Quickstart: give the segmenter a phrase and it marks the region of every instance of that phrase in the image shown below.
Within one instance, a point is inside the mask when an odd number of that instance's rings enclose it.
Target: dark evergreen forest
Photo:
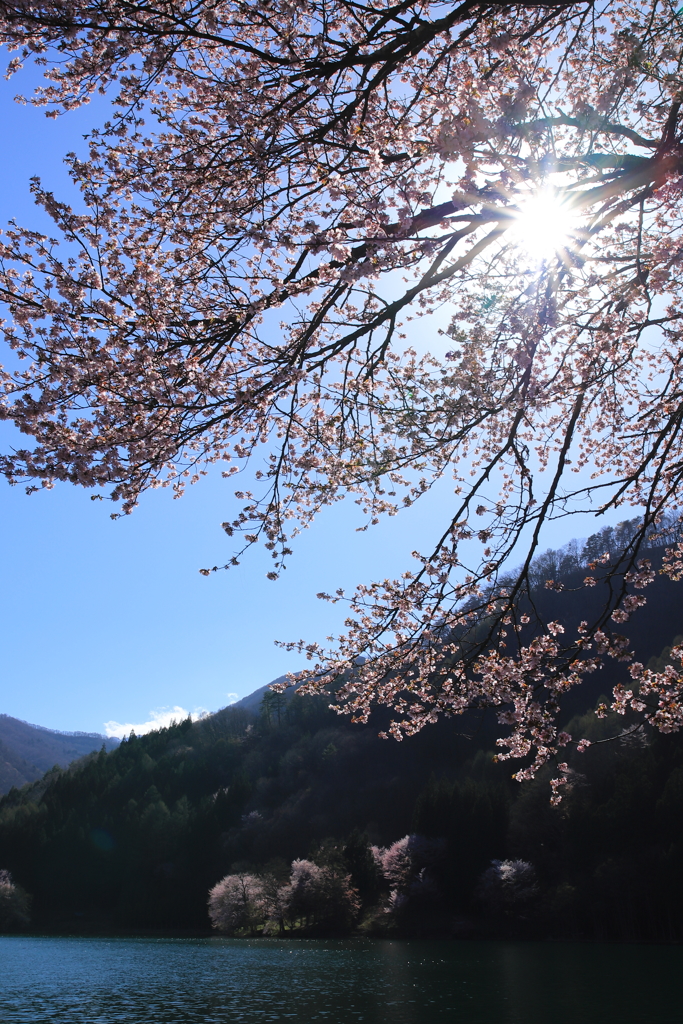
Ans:
[[[284,881],[295,857],[336,865],[349,874],[361,905],[352,927],[368,933],[463,936],[484,935],[662,941],[683,940],[683,737],[640,730],[628,736],[629,718],[612,714],[600,720],[592,710],[626,671],[623,665],[611,663],[565,701],[566,730],[594,741],[583,754],[567,748],[572,780],[559,807],[550,806],[549,770],[530,783],[513,783],[510,763],[494,763],[496,724],[489,712],[441,721],[402,743],[377,737],[389,717],[378,709],[368,726],[355,724],[329,709],[327,698],[267,693],[258,712],[230,707],[194,723],[187,721],[141,737],[132,736],[114,750],[92,754],[0,799],[0,864],[32,898],[33,928],[51,930],[208,929],[207,891],[229,872],[259,872]],[[660,576],[625,631],[640,658],[661,669],[683,624],[679,586]],[[387,886],[377,870],[370,846],[388,847],[408,834],[437,842],[421,883],[390,911]],[[584,616],[586,595],[540,592],[537,597],[567,621]],[[491,885],[501,863],[517,865],[517,886]],[[569,565],[563,577],[570,582],[576,567]]]

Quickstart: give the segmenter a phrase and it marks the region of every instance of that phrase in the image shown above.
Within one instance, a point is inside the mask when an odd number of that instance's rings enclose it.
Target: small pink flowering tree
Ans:
[[[490,914],[498,916],[520,915],[529,910],[538,895],[538,887],[535,870],[532,864],[526,861],[518,860],[494,860],[482,876],[478,888],[478,895]]]
[[[278,933],[283,934],[285,930],[289,906],[290,888],[288,884],[284,884],[274,874],[267,873],[259,876],[261,888],[260,905],[266,922],[265,931],[270,934]]]
[[[210,890],[208,902],[209,916],[214,927],[219,930],[231,934],[240,929],[254,930],[264,921],[263,886],[260,878],[252,873],[227,875]]]
[[[288,916],[292,922],[302,921],[307,929],[310,925],[347,931],[353,924],[360,908],[360,900],[357,892],[351,885],[350,876],[330,865],[321,867],[311,861],[299,859],[292,863],[291,876],[287,901]]]
[[[298,859],[292,862],[289,890],[287,900],[287,907],[290,918],[294,920],[301,919],[307,927],[313,917],[317,907],[322,877],[322,869],[312,861],[304,859]]]
[[[388,909],[394,913],[405,908],[410,900],[414,901],[435,896],[437,891],[430,869],[439,861],[444,852],[445,841],[431,840],[419,835],[412,834],[404,837],[386,848],[373,847],[373,854],[383,877],[390,887]]]
[[[10,873],[3,869],[0,873],[0,931],[13,930],[24,927],[30,922],[30,911],[31,899],[21,886],[14,882]]]

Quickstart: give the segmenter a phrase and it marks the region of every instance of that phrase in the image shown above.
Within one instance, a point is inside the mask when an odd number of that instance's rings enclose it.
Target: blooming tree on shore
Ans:
[[[315,661],[307,688],[318,690],[347,672],[339,703],[363,721],[376,700],[396,708],[393,735],[412,733],[441,714],[493,706],[509,731],[499,756],[528,758],[524,779],[575,739],[557,730],[559,701],[606,653],[630,663],[634,684],[615,693],[614,709],[634,711],[666,732],[683,723],[683,685],[679,672],[644,675],[615,628],[644,603],[643,589],[655,575],[639,548],[667,513],[676,513],[682,470],[683,372],[680,354],[683,162],[681,133],[683,17],[670,0],[497,4],[427,0],[357,3],[335,0],[134,4],[109,0],[15,2],[0,6],[0,37],[13,54],[9,71],[38,60],[48,77],[33,99],[55,115],[107,90],[116,103],[110,123],[89,135],[87,157],[68,159],[84,212],[77,213],[35,180],[34,196],[54,220],[54,238],[12,225],[0,238],[0,292],[9,312],[3,333],[12,353],[1,378],[3,415],[32,440],[1,459],[6,478],[35,488],[63,479],[102,491],[127,513],[148,487],[184,488],[217,462],[230,478],[252,455],[266,453],[256,492],[239,493],[243,511],[224,528],[244,546],[264,540],[277,577],[291,553],[290,538],[323,507],[351,493],[372,524],[415,503],[443,477],[452,478],[452,501],[431,549],[398,579],[362,584],[351,597],[347,631],[329,653],[304,642],[297,646]],[[627,506],[640,512],[618,555],[598,551],[586,574],[585,587],[606,579],[604,609],[570,637],[560,621],[526,623],[531,568],[545,523],[572,512],[601,513]],[[677,579],[683,551],[675,544],[663,566]],[[502,582],[513,557],[521,568]]]
[[[30,921],[30,912],[31,898],[22,887],[15,883],[10,873],[6,870],[0,868],[0,930],[14,930],[28,925]]]
[[[502,915],[520,913],[532,906],[539,892],[535,869],[531,863],[521,859],[511,860],[494,860],[481,877],[478,890],[479,898],[491,914]]]
[[[252,929],[262,922],[264,914],[263,898],[264,890],[262,881],[257,875],[249,873],[227,875],[210,890],[208,902],[210,918],[214,927],[229,934],[241,929]]]
[[[445,841],[430,839],[415,833],[404,837],[385,848],[373,847],[372,851],[381,874],[390,887],[389,898],[387,909],[391,912],[401,911],[410,900],[435,896],[438,890],[430,874],[430,868],[442,858],[445,850]]]
[[[351,928],[360,908],[360,901],[348,874],[329,865],[321,866],[310,860],[297,859],[292,862],[289,881],[281,884],[273,875],[249,873],[227,875],[210,890],[208,902],[210,918],[214,927],[229,934],[243,929],[255,931],[267,927],[270,921],[282,933],[287,921],[291,927],[320,927],[345,931]]]
[[[291,920],[304,919],[306,926],[313,922],[328,927],[346,929],[352,925],[360,907],[360,901],[347,873],[330,865],[319,866],[311,860],[300,859],[293,861],[291,867],[291,876],[286,898],[287,912]]]

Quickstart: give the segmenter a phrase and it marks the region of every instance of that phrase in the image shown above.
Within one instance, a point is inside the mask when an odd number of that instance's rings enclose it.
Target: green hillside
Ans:
[[[667,941],[683,939],[683,738],[642,729],[608,743],[633,725],[627,716],[598,719],[590,709],[627,673],[624,664],[612,661],[564,700],[563,723],[568,732],[594,741],[583,754],[566,747],[571,774],[562,804],[550,806],[549,767],[534,782],[518,785],[509,776],[520,764],[494,763],[498,728],[490,711],[443,720],[401,743],[377,737],[389,722],[387,710],[377,709],[368,725],[357,725],[329,710],[329,697],[281,696],[267,690],[217,714],[122,742],[116,750],[94,753],[0,798],[0,866],[33,896],[34,927],[54,930],[159,929],[208,929],[207,891],[227,874],[257,874],[266,888],[286,885],[293,860],[304,858],[330,870],[336,879],[350,875],[355,917],[344,926],[373,933],[456,935],[515,935]],[[638,657],[661,670],[683,621],[678,588],[660,575],[648,591],[648,604],[625,626]],[[570,586],[560,594],[541,589],[534,596],[541,617],[562,616],[568,627],[601,598],[597,591],[572,593]],[[405,836],[414,836],[399,849],[416,851],[399,887],[387,866]],[[306,930],[324,918],[308,912],[286,926]],[[563,574],[569,584],[578,569],[571,563]]]
[[[205,928],[207,890],[229,871],[257,870],[284,877],[293,857],[344,857],[353,882],[365,897],[364,919],[411,933],[474,934],[503,932],[660,940],[683,937],[683,742],[677,737],[654,737],[594,746],[571,762],[580,772],[560,808],[549,807],[547,778],[522,787],[509,781],[509,768],[492,763],[491,722],[465,722],[478,730],[473,741],[460,735],[464,722],[446,721],[401,744],[376,738],[377,726],[356,726],[328,711],[322,698],[293,698],[279,718],[230,709],[197,724],[188,722],[123,743],[116,751],[95,755],[65,771],[58,771],[0,800],[0,862],[34,898],[34,925],[56,929],[147,928]],[[442,855],[431,871],[439,898],[407,907],[401,918],[372,918],[357,845],[389,845],[410,832],[445,841]],[[479,894],[480,880],[493,859],[522,858],[532,864],[538,880],[532,907],[487,907]],[[581,727],[593,739],[617,724],[589,715]],[[369,897],[381,903],[379,890]]]

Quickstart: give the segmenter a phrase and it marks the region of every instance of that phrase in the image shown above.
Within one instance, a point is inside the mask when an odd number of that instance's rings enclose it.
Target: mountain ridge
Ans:
[[[0,794],[8,792],[12,787],[20,788],[27,783],[35,781],[56,765],[65,767],[82,757],[104,747],[108,752],[118,746],[119,740],[96,733],[66,732],[26,722],[4,713],[0,713]]]

